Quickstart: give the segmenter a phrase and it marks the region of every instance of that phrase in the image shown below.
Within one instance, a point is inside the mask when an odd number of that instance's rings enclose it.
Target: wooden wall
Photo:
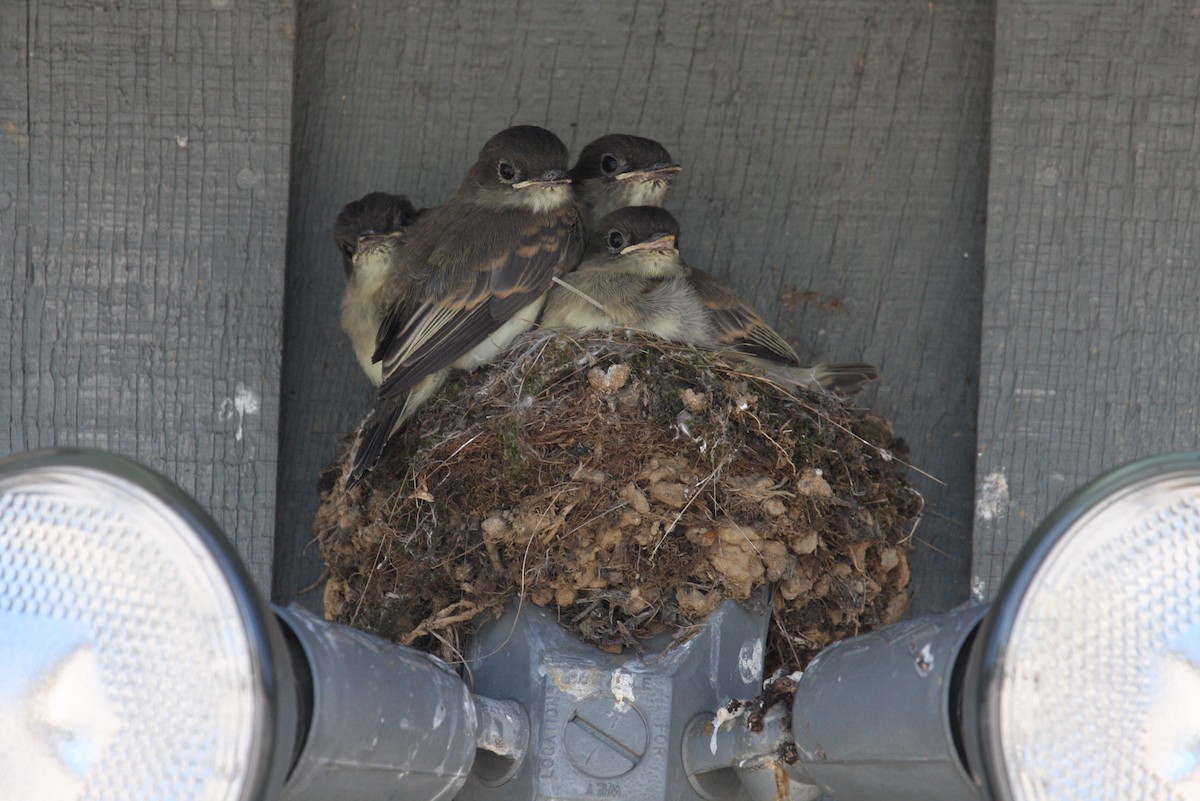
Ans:
[[[277,467],[285,232],[291,109],[294,10],[289,2],[102,2],[2,0],[0,14],[0,341],[7,343],[0,358],[0,454],[53,446],[86,446],[126,454],[163,472],[199,500],[233,538],[258,582],[268,587],[272,567]]]
[[[376,0],[351,5],[315,0],[299,7],[293,168],[285,354],[277,594],[316,575],[315,556],[296,561],[284,556],[306,539],[315,501],[313,478],[335,452],[337,433],[351,428],[367,409],[369,393],[335,321],[343,277],[328,232],[339,206],[375,188],[406,192],[421,206],[445,200],[490,133],[517,122],[547,125],[575,151],[605,131],[635,132],[661,140],[685,168],[667,202],[681,220],[685,256],[729,280],[813,360],[874,360],[887,376],[860,401],[888,415],[911,444],[913,461],[946,484],[915,478],[930,502],[916,558],[917,607],[943,607],[965,597],[969,566],[979,312],[982,289],[986,124],[991,38],[990,6],[982,1],[935,6],[886,3],[723,3],[676,0],[631,4],[575,4],[479,5],[426,0],[400,6]]]
[[[1154,451],[1195,448],[1200,336],[1196,185],[1199,17],[1182,3],[956,2],[651,0],[600,4],[357,0],[114,2],[0,0],[0,331],[10,343],[0,374],[0,453],[67,443],[119,450],[163,470],[215,513],[275,598],[286,601],[321,572],[309,534],[319,473],[371,399],[335,319],[344,277],[329,232],[339,206],[375,188],[405,192],[426,206],[445,200],[487,136],[512,122],[546,124],[575,149],[608,130],[635,132],[660,139],[686,167],[668,203],[682,221],[685,255],[731,282],[812,360],[874,360],[887,374],[859,400],[892,419],[922,471],[912,478],[929,502],[914,556],[914,611],[941,610],[967,597],[973,576],[987,594],[1038,519],[1079,483],[1111,465]]]
[[[1107,3],[1000,4],[997,28],[982,349],[975,571],[991,593],[1034,525],[1073,489],[1098,473],[1133,459],[1167,451],[1200,450],[1200,150],[1200,9],[1180,2],[1125,2]]]

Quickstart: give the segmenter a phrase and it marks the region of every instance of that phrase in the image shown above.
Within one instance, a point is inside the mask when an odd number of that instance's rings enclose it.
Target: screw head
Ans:
[[[598,694],[583,699],[576,707],[566,725],[563,736],[564,749],[572,764],[583,774],[600,779],[614,778],[626,774],[639,764],[646,751],[649,740],[649,729],[644,717],[636,706],[626,701],[618,702],[614,695]]]

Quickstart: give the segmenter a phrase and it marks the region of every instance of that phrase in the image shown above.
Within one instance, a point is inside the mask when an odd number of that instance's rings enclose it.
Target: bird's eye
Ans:
[[[625,235],[620,231],[615,229],[609,232],[607,239],[608,246],[614,251],[619,251],[625,246]]]
[[[498,174],[501,180],[507,183],[513,182],[517,176],[517,171],[515,167],[506,161],[500,161],[497,168]]]
[[[607,175],[612,175],[616,173],[620,166],[619,160],[611,154],[603,154],[600,164],[602,171]]]

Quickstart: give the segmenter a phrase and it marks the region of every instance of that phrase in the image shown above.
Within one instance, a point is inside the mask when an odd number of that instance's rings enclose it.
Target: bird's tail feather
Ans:
[[[776,364],[766,366],[761,359],[757,361],[772,378],[814,390],[827,390],[839,395],[847,396],[857,394],[866,384],[879,379],[882,375],[881,371],[873,365],[862,363],[846,363],[818,364],[811,367],[794,367]]]
[[[346,483],[346,490],[352,489],[368,473],[375,467],[382,455],[385,447],[392,435],[402,422],[407,401],[406,396],[402,402],[391,404],[385,409],[376,409],[365,422],[353,446],[353,457]]]
[[[816,381],[824,388],[841,395],[850,395],[857,394],[866,384],[881,378],[883,373],[875,366],[865,363],[836,363],[815,365],[813,369]]]
[[[424,402],[430,398],[444,382],[450,371],[446,369],[428,375],[410,390],[400,397],[381,402],[364,423],[354,444],[353,457],[346,484],[346,490],[351,489],[376,466],[383,454],[385,447],[391,439]]]

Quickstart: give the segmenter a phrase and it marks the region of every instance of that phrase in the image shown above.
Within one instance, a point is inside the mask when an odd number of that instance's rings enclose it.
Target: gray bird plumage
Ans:
[[[407,197],[383,192],[372,192],[344,206],[337,216],[334,227],[334,240],[343,257],[343,266],[348,277],[353,274],[353,261],[360,237],[399,231],[415,220],[420,214]]]
[[[377,333],[386,312],[382,291],[388,275],[395,261],[405,228],[420,215],[406,197],[380,192],[373,192],[345,206],[339,214],[334,227],[334,239],[342,255],[347,282],[341,305],[340,322],[352,345],[361,368],[376,387],[382,382],[382,365],[372,360],[376,347]]]
[[[586,230],[592,231],[600,220],[615,210],[629,206],[662,206],[673,177],[682,169],[661,144],[648,138],[627,134],[606,134],[585,146],[570,173],[577,199],[583,212]]]
[[[348,483],[354,484],[377,463],[387,443],[410,415],[442,384],[451,368],[471,369],[491,360],[518,335],[533,326],[554,277],[564,274],[578,263],[582,247],[581,221],[570,187],[567,149],[554,133],[535,126],[518,126],[502,131],[487,142],[451,200],[442,206],[423,211],[395,244],[395,258],[380,292],[385,313],[378,329],[372,360],[383,365],[377,404],[357,440]]]
[[[679,225],[668,211],[654,207],[628,207],[607,215],[590,235],[582,264],[562,280],[576,291],[560,286],[553,289],[544,307],[541,324],[546,327],[589,329],[635,328],[667,340],[733,352],[779,380],[812,388],[819,387],[850,395],[881,375],[875,366],[859,363],[802,366],[793,348],[729,287],[682,259],[677,248]]]

